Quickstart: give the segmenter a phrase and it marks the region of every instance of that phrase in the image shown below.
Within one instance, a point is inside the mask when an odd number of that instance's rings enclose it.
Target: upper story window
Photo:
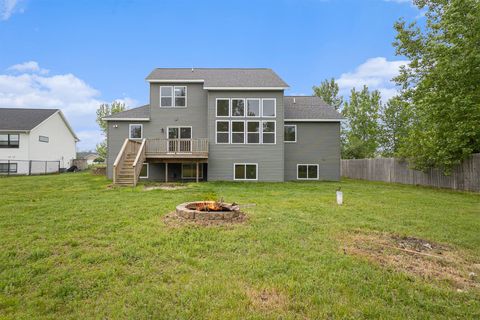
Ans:
[[[228,144],[230,141],[229,136],[230,138],[230,122],[228,121],[222,121],[218,120],[216,123],[216,143],[219,144]]]
[[[19,134],[0,134],[0,148],[19,148]]]
[[[141,124],[130,124],[129,127],[129,139],[142,139],[143,137],[143,125]]]
[[[187,87],[185,86],[176,86],[174,87],[175,101],[175,107],[186,107],[186,95]]]
[[[230,115],[230,100],[228,99],[217,99],[216,102],[216,116],[219,117],[229,117]]]
[[[260,99],[246,99],[247,108],[247,112],[246,116],[249,117],[260,117]]]
[[[263,124],[262,129],[262,142],[265,144],[275,144],[275,127],[276,122],[274,121],[263,121],[262,124]]]
[[[231,122],[232,130],[232,135],[231,137],[232,143],[237,144],[243,144],[245,141],[245,122],[243,121],[233,121]]]
[[[39,136],[39,141],[42,142],[48,143],[49,141],[49,137],[45,136]]]
[[[276,99],[262,99],[262,116],[265,117],[275,117],[276,115]]]
[[[187,99],[187,86],[160,86],[160,107],[186,107]]]
[[[231,99],[232,111],[232,117],[244,117],[245,115],[245,99]]]
[[[260,142],[260,121],[247,121],[247,143],[250,144],[259,144]]]
[[[285,125],[284,128],[284,142],[296,142],[296,138],[297,126],[295,125]]]

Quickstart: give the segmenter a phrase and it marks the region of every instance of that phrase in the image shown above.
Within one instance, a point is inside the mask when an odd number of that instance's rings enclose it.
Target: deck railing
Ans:
[[[204,138],[200,139],[146,139],[146,157],[171,157],[182,158],[201,157],[203,158],[208,157],[208,139]]]

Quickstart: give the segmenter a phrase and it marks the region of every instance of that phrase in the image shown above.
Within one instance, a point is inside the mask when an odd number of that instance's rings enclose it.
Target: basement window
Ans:
[[[297,179],[300,180],[318,180],[319,178],[319,165],[317,164],[297,164]]]
[[[241,163],[237,164],[238,163],[234,164],[234,180],[258,180],[258,171],[257,173],[258,164],[254,163]]]

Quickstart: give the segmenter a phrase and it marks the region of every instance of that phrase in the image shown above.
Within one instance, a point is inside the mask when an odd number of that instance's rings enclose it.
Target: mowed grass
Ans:
[[[446,281],[424,278],[380,265],[361,257],[343,253],[342,235],[360,231],[365,232],[377,231],[418,237],[441,243],[480,259],[480,195],[408,186],[348,180],[339,182],[238,183],[220,182],[189,184],[188,188],[174,191],[156,190],[145,192],[142,187],[109,189],[110,182],[103,177],[83,173],[32,177],[0,178],[0,318],[13,319],[55,318],[60,319],[241,319],[406,318],[480,318],[480,289],[470,289],[459,292]],[[165,225],[162,217],[182,202],[222,197],[227,201],[257,205],[246,209],[250,220],[244,225],[206,227],[194,226],[173,227]],[[335,203],[335,191],[340,185],[344,193],[345,204],[340,207]]]

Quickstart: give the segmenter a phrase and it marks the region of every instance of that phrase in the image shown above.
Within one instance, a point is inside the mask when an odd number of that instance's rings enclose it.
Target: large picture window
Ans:
[[[247,109],[247,117],[260,117],[260,99],[246,99]]]
[[[234,117],[244,117],[245,115],[245,99],[233,99],[231,100],[232,108],[232,112],[231,116]]]
[[[143,137],[143,125],[141,124],[130,124],[129,127],[129,138],[132,139],[142,139]]]
[[[0,173],[17,173],[18,167],[17,163],[13,163],[11,162],[9,163],[0,163]]]
[[[297,179],[300,180],[318,180],[319,178],[319,165],[317,164],[298,164],[297,167]]]
[[[216,116],[219,117],[229,117],[230,115],[230,100],[228,99],[217,99],[216,102]]]
[[[229,139],[230,125],[229,121],[217,121],[216,124],[216,143],[219,144],[227,144],[230,142]]]
[[[247,121],[247,143],[250,144],[259,144],[260,142],[260,121]]]
[[[285,125],[284,128],[284,141],[287,142],[296,142],[296,138],[297,126],[295,125]]]
[[[275,117],[276,115],[276,99],[262,99],[262,116],[265,117]]]
[[[168,108],[175,107],[186,107],[187,103],[187,86],[160,86],[160,107],[164,107]]]
[[[275,121],[263,121],[262,124],[262,143],[265,144],[275,144]]]
[[[243,121],[233,121],[231,122],[232,130],[232,143],[235,144],[243,144],[245,141],[245,122]]]
[[[0,148],[19,148],[19,134],[0,134]]]
[[[258,174],[257,170],[258,168],[258,164],[253,164],[245,163],[237,164],[238,163],[234,164],[234,180],[258,180]]]
[[[182,166],[182,171],[181,176],[182,174],[182,179],[196,179],[196,163],[183,163]],[[203,179],[203,164],[199,164],[199,178],[202,179]]]

